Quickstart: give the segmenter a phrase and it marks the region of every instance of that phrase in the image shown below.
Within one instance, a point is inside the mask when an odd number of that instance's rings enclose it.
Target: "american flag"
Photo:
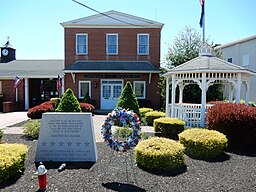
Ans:
[[[203,19],[204,17],[204,1],[206,0],[200,0],[200,4],[202,8],[201,12],[200,23],[199,21],[200,27],[203,27],[204,23]]]
[[[16,89],[21,83],[21,79],[17,76],[15,78],[14,87],[12,88]]]
[[[59,75],[58,76],[56,83],[56,88],[58,92],[61,90],[62,86],[61,79]]]

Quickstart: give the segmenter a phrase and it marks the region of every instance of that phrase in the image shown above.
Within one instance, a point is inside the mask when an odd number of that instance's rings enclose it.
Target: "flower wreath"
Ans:
[[[140,122],[137,114],[132,111],[133,110],[127,111],[126,109],[118,108],[119,109],[115,109],[110,113],[108,114],[107,118],[106,118],[102,127],[101,132],[105,141],[107,142],[109,147],[117,151],[121,151],[124,152],[137,145],[139,141],[141,128],[140,127],[141,122]],[[122,142],[117,139],[115,141],[112,136],[112,132],[111,128],[114,123],[119,120],[124,126],[128,123],[130,124],[132,131],[132,133],[127,140]]]

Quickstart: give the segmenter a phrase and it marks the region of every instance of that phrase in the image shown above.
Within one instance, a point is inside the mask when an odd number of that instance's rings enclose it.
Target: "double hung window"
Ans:
[[[88,35],[86,34],[76,34],[76,54],[79,55],[84,54],[88,54]]]

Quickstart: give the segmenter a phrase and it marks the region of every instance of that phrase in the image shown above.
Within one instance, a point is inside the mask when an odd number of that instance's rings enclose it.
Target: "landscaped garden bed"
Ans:
[[[256,188],[256,183],[255,179],[256,171],[255,160],[256,162],[256,156],[250,155],[241,155],[230,153],[226,153],[213,162],[209,162],[204,160],[198,160],[185,156],[186,171],[174,174],[160,171],[150,172],[141,169],[135,165],[134,161],[133,150],[125,153],[119,153],[112,150],[103,143],[97,143],[98,155],[98,161],[89,169],[68,169],[68,163],[66,170],[59,173],[57,169],[49,169],[47,173],[47,191],[250,191]],[[3,135],[3,141],[9,143],[22,143],[27,145],[29,149],[24,172],[16,178],[4,184],[0,185],[0,191],[6,192],[13,191],[29,191],[33,192],[38,190],[38,183],[37,176],[33,174],[36,169],[34,162],[37,140],[27,140],[21,135]]]

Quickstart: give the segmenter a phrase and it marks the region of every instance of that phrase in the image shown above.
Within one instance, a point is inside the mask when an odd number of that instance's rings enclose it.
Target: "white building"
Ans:
[[[255,35],[241,39],[225,44],[216,47],[216,49],[221,49],[223,53],[224,59],[232,63],[243,67],[254,72],[256,72],[256,35]],[[254,75],[250,80],[249,96],[249,100],[256,102],[256,78]],[[241,95],[241,99],[245,99],[245,91],[246,93],[245,87],[247,86],[242,86]],[[227,87],[224,92],[224,98],[228,99],[228,94]]]

